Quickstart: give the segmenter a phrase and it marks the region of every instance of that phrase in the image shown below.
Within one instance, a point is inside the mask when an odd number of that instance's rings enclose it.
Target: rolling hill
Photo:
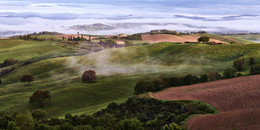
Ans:
[[[117,48],[105,50],[98,52],[91,52],[81,53],[82,50],[73,50],[60,46],[53,41],[45,41],[41,42],[33,41],[28,41],[13,39],[7,39],[5,40],[0,40],[0,62],[7,58],[15,58],[21,63],[28,62],[28,64],[24,64],[17,66],[15,70],[9,74],[1,78],[3,82],[0,86],[0,111],[23,112],[27,111],[32,111],[39,108],[32,107],[28,103],[29,97],[37,90],[50,90],[52,98],[51,104],[41,109],[46,110],[49,117],[63,117],[66,113],[79,114],[85,113],[90,114],[106,107],[111,102],[122,102],[133,95],[133,89],[138,80],[161,77],[178,76],[182,76],[188,74],[200,75],[215,70],[222,73],[224,69],[231,68],[234,60],[240,57],[244,57],[247,62],[250,57],[255,57],[256,64],[260,62],[260,45],[256,44],[239,44],[215,46],[211,46],[203,44],[188,44],[160,43],[142,46],[133,46],[122,48]],[[90,69],[95,70],[97,74],[97,81],[93,83],[82,83],[81,76],[84,71]],[[33,75],[35,80],[30,86],[20,83],[21,76],[28,73]],[[247,74],[250,68],[247,65],[247,69],[240,73]]]
[[[260,124],[260,103],[258,99],[260,98],[260,87],[259,89],[260,80],[259,82],[260,75],[244,77],[211,82],[180,87],[169,88],[157,93],[153,93],[152,96],[157,99],[164,100],[198,100],[203,101],[208,103],[217,109],[218,113],[211,115],[202,115],[194,117],[189,120],[186,125],[188,129],[195,130],[199,129],[203,130],[210,129],[259,129]]]

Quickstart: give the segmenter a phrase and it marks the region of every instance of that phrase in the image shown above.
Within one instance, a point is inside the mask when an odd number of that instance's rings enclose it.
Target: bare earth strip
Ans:
[[[142,35],[143,42],[144,41],[152,43],[163,42],[174,42],[172,43],[179,42],[183,43],[186,42],[197,42],[197,40],[200,36],[191,35],[179,36],[167,34],[158,34],[154,35]],[[215,39],[214,39],[209,40],[212,41],[213,41],[218,43],[223,42]]]
[[[164,91],[151,94],[154,98],[162,100],[200,100],[208,103],[214,107],[218,110],[218,114],[210,115],[201,115],[190,119],[186,124],[189,129],[200,130],[212,130],[232,129],[234,128],[240,130],[260,130],[260,75],[253,76],[243,77],[237,78],[224,80],[192,85],[188,86],[178,87],[174,87],[166,89]]]

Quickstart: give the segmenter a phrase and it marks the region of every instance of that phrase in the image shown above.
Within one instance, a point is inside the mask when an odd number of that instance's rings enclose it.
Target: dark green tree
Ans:
[[[46,118],[46,112],[42,110],[34,110],[36,111],[32,112],[32,115],[33,119],[34,119],[38,122]]]
[[[255,65],[255,61],[253,57],[251,57],[249,61],[249,66]]]
[[[200,36],[202,37],[198,38],[198,42],[202,42],[205,43],[209,42],[210,38],[207,36]]]
[[[29,85],[29,83],[34,81],[34,79],[32,75],[30,74],[26,74],[22,76],[24,77],[21,78],[21,82],[27,82]]]
[[[18,114],[16,117],[16,126],[18,126],[20,130],[31,130],[33,129],[33,125],[34,125],[33,119],[30,113],[28,112],[24,114]]]
[[[240,58],[235,61],[233,63],[234,68],[238,71],[243,71],[244,69],[244,60],[245,62],[244,58]]]
[[[190,75],[186,75],[183,79],[184,86],[185,85],[189,85],[194,84],[199,82],[199,78],[196,76]]]
[[[250,74],[253,75],[260,74],[260,65],[255,65],[257,66],[252,66],[250,70]]]
[[[207,74],[203,74],[202,76],[201,74],[200,81],[201,82],[207,82],[208,80],[208,75]]]
[[[37,104],[41,107],[43,107],[47,102],[51,100],[51,96],[49,91],[47,90],[44,91],[38,90],[37,91],[36,90],[30,98],[29,101],[30,104]]]
[[[139,121],[140,120],[132,119],[124,119],[126,120],[122,120],[118,122],[115,126],[116,129],[121,130],[142,130],[144,129],[143,125],[144,124]]]
[[[236,75],[236,71],[233,69],[227,69],[225,70],[224,71],[223,76],[225,77],[223,78],[229,79],[230,78],[234,78]]]

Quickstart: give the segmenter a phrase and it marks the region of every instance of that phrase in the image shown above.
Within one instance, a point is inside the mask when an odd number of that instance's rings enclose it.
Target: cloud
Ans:
[[[56,0],[19,0],[21,1],[13,0],[0,0],[0,31],[51,31],[60,31],[66,33],[73,33],[77,31],[69,29],[70,26],[77,25],[85,25],[97,23],[101,23],[109,25],[124,23],[140,23],[140,25],[126,28],[116,28],[112,30],[107,30],[85,31],[85,33],[100,33],[104,34],[115,33],[134,33],[148,31],[154,29],[188,30],[192,31],[201,29],[211,31],[239,30],[254,31],[260,31],[259,25],[260,19],[260,2],[256,0],[241,1],[229,0],[231,1],[217,0],[207,0],[209,1],[201,0],[133,0],[112,0],[108,1],[104,0],[91,0],[87,1],[83,0],[68,0],[64,1]],[[167,24],[169,23],[176,23],[174,24]]]

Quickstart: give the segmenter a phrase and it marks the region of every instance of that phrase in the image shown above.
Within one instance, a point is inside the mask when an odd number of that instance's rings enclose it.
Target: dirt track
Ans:
[[[260,74],[255,76],[244,77],[225,80],[217,81],[200,84],[191,85],[191,86],[176,87],[165,89],[164,91],[157,93],[153,93],[152,96],[157,99],[166,100],[199,100],[204,101],[210,104],[216,108],[219,113],[214,115],[203,115],[195,117],[189,120],[186,125],[190,129],[198,130],[225,129],[231,129],[235,128],[239,130],[240,129],[256,130],[260,129]]]
[[[156,35],[142,35],[143,42],[144,41],[152,43],[163,42],[174,42],[172,43],[179,42],[183,43],[186,42],[197,42],[197,39],[201,36],[187,35],[183,36],[179,36],[167,34],[158,34]],[[210,39],[210,41],[211,41],[218,42],[216,43],[223,42],[215,39]]]

